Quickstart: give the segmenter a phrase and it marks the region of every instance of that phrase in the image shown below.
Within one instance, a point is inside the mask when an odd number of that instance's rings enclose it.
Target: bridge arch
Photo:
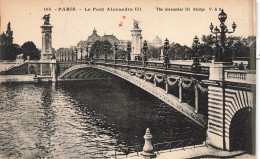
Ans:
[[[227,144],[227,149],[231,151],[236,150],[241,150],[246,151],[249,153],[253,153],[252,151],[254,148],[252,141],[254,141],[255,133],[253,129],[255,121],[252,109],[253,109],[252,105],[253,105],[253,93],[246,90],[232,90],[227,89],[226,100],[226,116],[225,123],[227,140],[229,140],[225,143]]]
[[[187,103],[181,103],[178,98],[170,94],[165,93],[165,90],[161,88],[155,86],[151,83],[146,81],[145,80],[138,77],[132,75],[130,71],[126,71],[129,70],[125,67],[118,67],[118,68],[106,66],[107,65],[91,64],[80,64],[71,67],[64,71],[58,78],[58,80],[64,80],[65,76],[71,72],[81,69],[88,68],[97,70],[101,71],[114,75],[131,83],[135,85],[153,95],[169,105],[189,118],[204,128],[206,128],[206,123],[207,125],[206,119],[203,115],[195,113]]]
[[[236,112],[231,121],[229,132],[229,136],[230,148],[231,151],[236,150],[242,150],[252,153],[253,147],[253,142],[252,144],[253,138],[253,127],[252,122],[253,124],[252,116],[252,112],[250,107],[245,107]]]
[[[89,65],[81,64],[83,65],[77,66],[77,65],[70,68],[65,71],[59,76],[59,80],[69,80],[78,79],[76,80],[83,79],[104,79],[102,78],[108,79],[113,77],[113,75],[112,74],[102,70],[95,68],[94,68]]]

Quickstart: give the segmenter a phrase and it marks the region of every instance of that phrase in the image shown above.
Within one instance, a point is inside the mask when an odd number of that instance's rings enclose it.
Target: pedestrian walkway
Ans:
[[[168,150],[162,151],[158,154],[157,155],[156,159],[184,159],[203,158],[226,158],[249,159],[253,159],[257,158],[253,155],[248,154],[242,151],[232,151],[232,152],[220,150],[209,146],[207,147],[203,145],[200,145],[195,148],[193,146],[187,147],[183,150],[184,149],[176,149],[171,151],[171,152]],[[144,158],[140,155],[138,157],[135,153],[135,156],[128,155],[128,158],[131,159],[140,159]]]

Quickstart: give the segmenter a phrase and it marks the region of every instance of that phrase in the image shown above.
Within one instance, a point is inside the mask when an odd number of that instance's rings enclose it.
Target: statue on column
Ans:
[[[134,23],[133,26],[134,24],[134,28],[139,29],[139,26],[138,26],[140,22],[141,21],[134,20],[136,19],[133,19]]]
[[[42,19],[44,20],[44,25],[49,25],[50,23],[49,22],[50,18],[50,14],[45,14],[47,15],[44,15]]]

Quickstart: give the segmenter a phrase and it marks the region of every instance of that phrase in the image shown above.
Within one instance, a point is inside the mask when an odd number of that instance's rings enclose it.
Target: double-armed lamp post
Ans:
[[[127,62],[129,66],[130,57],[131,47],[131,43],[129,41],[127,44],[128,55],[127,53]]]
[[[193,65],[193,70],[198,71],[198,67],[200,64],[198,57],[198,44],[200,44],[199,41],[198,37],[196,35],[195,38],[193,40],[193,45],[192,46],[195,54],[195,58],[194,56],[192,67]]]
[[[148,48],[147,41],[145,40],[143,44],[143,48],[144,52],[143,57],[143,65],[145,68],[146,64],[147,58],[146,52]]]
[[[169,63],[168,51],[169,49],[169,41],[166,37],[166,39],[164,43],[165,56],[164,57],[164,63],[163,63],[165,67],[165,69],[168,69]]]
[[[215,29],[212,23],[211,23],[210,27],[211,33],[215,34],[216,38],[215,46],[216,46],[215,60],[217,62],[232,62],[232,60],[229,54],[226,49],[227,47],[225,43],[226,37],[226,33],[234,33],[237,26],[235,23],[236,22],[233,22],[232,27],[233,31],[229,31],[227,28],[227,27],[224,22],[225,22],[227,18],[227,14],[225,13],[223,9],[222,8],[220,15],[219,13],[218,18],[220,22],[220,30],[216,25]],[[219,33],[220,35],[220,44],[219,46],[218,41],[217,37]]]

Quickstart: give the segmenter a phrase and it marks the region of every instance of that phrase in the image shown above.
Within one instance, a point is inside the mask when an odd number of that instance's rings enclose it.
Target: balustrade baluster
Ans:
[[[179,82],[179,102],[182,102],[182,79],[180,77]]]
[[[166,88],[165,93],[168,94],[169,92],[169,85],[167,81],[167,79],[165,79],[165,86]]]
[[[154,86],[157,87],[157,82],[154,76]],[[155,75],[154,75],[155,76]]]
[[[194,90],[195,88],[195,113],[198,113],[198,80],[197,82],[196,80],[194,88],[195,86]]]

